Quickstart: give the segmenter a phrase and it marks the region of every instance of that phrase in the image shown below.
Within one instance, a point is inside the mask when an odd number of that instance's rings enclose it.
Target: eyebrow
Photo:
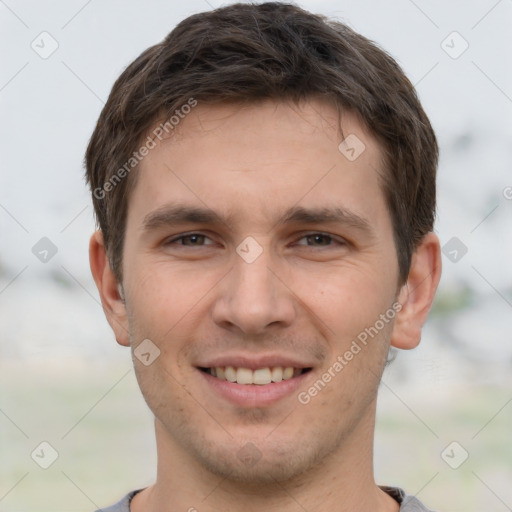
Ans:
[[[142,226],[144,231],[152,231],[170,225],[190,223],[205,224],[219,224],[227,222],[213,210],[205,208],[176,204],[174,205],[167,205],[147,214],[144,218]]]
[[[315,208],[291,207],[279,221],[278,224],[311,224],[336,223],[349,226],[366,233],[369,235],[373,234],[373,230],[368,220],[349,210],[339,207],[331,208],[325,207]]]
[[[295,206],[287,210],[276,222],[273,227],[289,224],[341,224],[355,229],[369,236],[373,236],[374,232],[368,220],[345,208],[340,207],[330,208],[326,207],[310,208]],[[233,214],[223,217],[213,210],[206,207],[198,207],[189,205],[175,204],[164,206],[148,214],[144,218],[142,226],[143,231],[148,232],[156,230],[166,226],[190,223],[199,224],[225,224],[229,226],[235,217]]]

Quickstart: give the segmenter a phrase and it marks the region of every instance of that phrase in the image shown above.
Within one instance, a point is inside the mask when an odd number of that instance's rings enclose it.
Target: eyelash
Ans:
[[[311,232],[303,235],[298,239],[301,240],[309,237],[320,236],[329,239],[330,243],[327,245],[319,245],[315,246],[304,245],[302,246],[309,247],[332,247],[332,242],[336,242],[338,245],[343,246],[347,245],[348,243],[342,239],[335,238],[334,236],[327,233],[321,232]],[[193,233],[184,234],[164,242],[164,245],[170,245],[185,239],[198,236],[203,237],[209,239],[208,236],[198,232],[191,232]],[[198,245],[194,247],[205,247],[212,244],[208,244],[204,245]],[[189,246],[182,244],[177,244],[183,247],[193,247],[195,245]]]

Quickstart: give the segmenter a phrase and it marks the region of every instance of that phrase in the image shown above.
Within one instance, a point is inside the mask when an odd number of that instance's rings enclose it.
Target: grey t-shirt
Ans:
[[[433,511],[425,507],[418,499],[413,496],[408,495],[400,488],[384,486],[380,486],[381,489],[387,493],[400,504],[400,512],[433,512]],[[133,491],[125,496],[123,499],[113,506],[98,510],[95,512],[130,512],[130,503],[132,499],[140,490],[136,491]]]

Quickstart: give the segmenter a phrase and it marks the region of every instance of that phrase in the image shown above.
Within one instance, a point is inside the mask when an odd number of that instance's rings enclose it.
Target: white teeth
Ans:
[[[254,371],[253,374],[252,380],[254,384],[261,385],[270,384],[272,381],[271,376],[271,372],[269,368],[262,368]]]
[[[237,372],[234,367],[229,366],[225,368],[225,379],[230,382],[235,382],[237,379]]]
[[[283,379],[283,371],[282,367],[276,367],[272,369],[271,378],[273,382],[281,382]]]
[[[294,371],[293,367],[286,367],[283,372],[283,380],[287,380],[292,378],[293,376]]]
[[[239,368],[237,369],[236,378],[237,376],[236,381],[238,384],[252,384],[253,382],[253,373],[250,369],[244,368]]]
[[[254,370],[242,367],[237,368],[230,366],[224,367],[217,367],[209,369],[209,373],[219,379],[246,385],[266,385],[273,382],[276,383],[290,379],[301,374],[303,370],[301,368],[287,367],[267,367]]]

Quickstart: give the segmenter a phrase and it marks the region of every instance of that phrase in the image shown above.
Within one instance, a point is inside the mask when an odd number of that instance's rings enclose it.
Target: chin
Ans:
[[[218,443],[206,443],[198,450],[194,448],[196,460],[211,473],[228,481],[244,484],[249,487],[253,486],[261,491],[261,486],[286,482],[295,480],[301,475],[310,471],[325,458],[332,449],[332,446],[314,446],[314,443],[308,443],[308,449],[306,449],[303,440],[299,440],[295,443],[288,440],[284,444],[281,440],[272,442],[264,438],[257,441],[240,442],[232,439],[230,445],[222,445]]]
[[[266,485],[289,481],[294,479],[306,470],[302,461],[278,456],[274,453],[269,457],[263,454],[259,460],[249,460],[241,461],[233,452],[228,452],[224,458],[215,457],[211,459],[203,458],[202,463],[210,472],[229,481],[256,487],[260,489],[262,485]]]

